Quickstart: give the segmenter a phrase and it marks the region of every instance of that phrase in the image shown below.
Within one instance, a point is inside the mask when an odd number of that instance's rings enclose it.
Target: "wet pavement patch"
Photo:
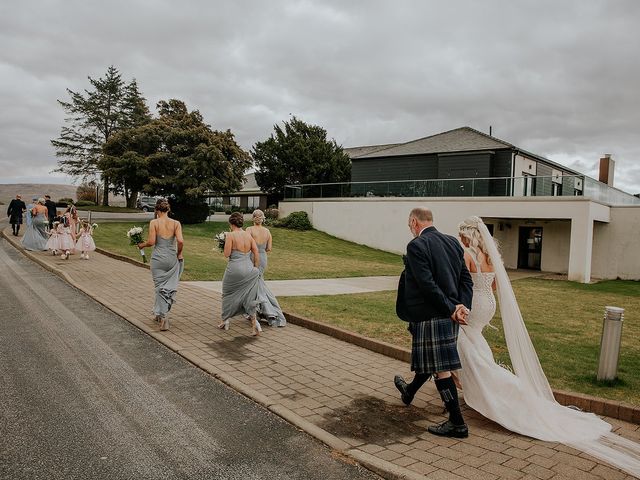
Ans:
[[[248,359],[251,353],[246,347],[249,344],[256,340],[256,337],[249,337],[242,335],[231,337],[212,342],[209,342],[205,344],[222,357],[228,360],[241,361]]]
[[[379,398],[365,395],[357,396],[348,406],[333,411],[324,415],[325,421],[318,425],[325,430],[337,436],[344,436],[382,445],[394,443],[400,438],[410,435],[416,435],[424,433],[426,428],[413,423],[429,420],[428,412],[423,409],[396,404],[390,404]]]

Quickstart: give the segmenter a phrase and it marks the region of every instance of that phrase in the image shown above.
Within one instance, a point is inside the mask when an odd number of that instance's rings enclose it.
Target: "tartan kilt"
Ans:
[[[420,322],[410,322],[408,329],[412,336],[411,370],[417,373],[425,373],[429,374],[460,369],[461,365],[456,345],[458,336],[459,324],[453,321],[448,317],[439,317]]]

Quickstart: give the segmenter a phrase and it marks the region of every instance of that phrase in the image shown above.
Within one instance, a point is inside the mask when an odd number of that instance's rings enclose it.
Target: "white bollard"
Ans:
[[[621,337],[624,315],[624,309],[618,307],[606,306],[603,322],[603,328],[601,340],[597,380],[614,380],[617,375],[617,369],[620,351]]]

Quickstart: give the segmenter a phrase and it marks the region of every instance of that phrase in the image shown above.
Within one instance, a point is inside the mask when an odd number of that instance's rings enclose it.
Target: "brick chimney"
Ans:
[[[610,154],[606,154],[600,159],[599,170],[599,181],[613,187],[614,177],[614,173],[615,161],[612,159]]]

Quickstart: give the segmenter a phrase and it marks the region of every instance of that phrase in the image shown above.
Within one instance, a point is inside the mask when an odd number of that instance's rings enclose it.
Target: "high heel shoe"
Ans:
[[[219,329],[228,330],[229,330],[229,321],[228,319],[219,324],[218,327]]]
[[[252,319],[252,336],[259,336],[262,331],[260,324],[255,316]]]
[[[161,319],[160,326],[160,330],[163,331],[167,331],[169,328],[169,321],[168,317],[165,317]]]

